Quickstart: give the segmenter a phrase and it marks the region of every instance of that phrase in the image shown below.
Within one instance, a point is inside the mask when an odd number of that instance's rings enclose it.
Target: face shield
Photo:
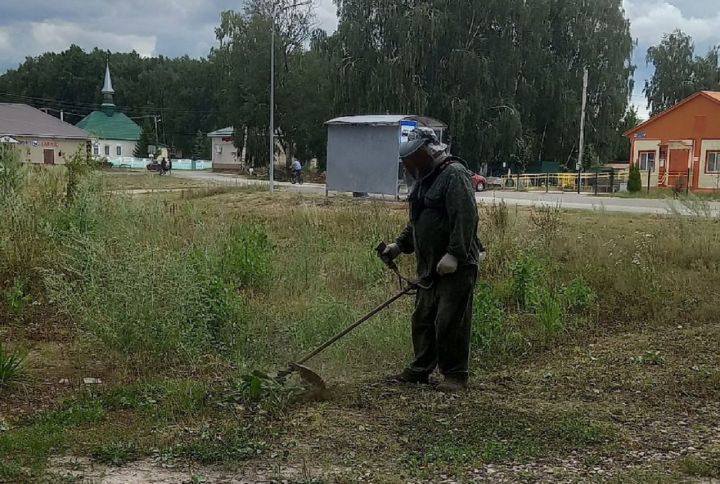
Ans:
[[[447,146],[441,143],[432,129],[428,128],[417,128],[410,133],[408,140],[400,145],[400,157],[407,172],[415,180],[420,180],[431,173],[439,164],[443,158],[447,150]]]
[[[400,152],[400,157],[407,172],[414,180],[420,180],[432,171],[434,159],[427,150],[424,140],[416,140],[402,144]]]

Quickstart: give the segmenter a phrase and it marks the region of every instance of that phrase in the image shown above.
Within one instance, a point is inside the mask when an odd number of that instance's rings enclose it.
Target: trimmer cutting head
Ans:
[[[290,374],[297,373],[302,380],[306,383],[317,389],[322,391],[326,390],[326,384],[321,376],[311,369],[303,365],[296,363],[290,363],[288,369],[285,370],[279,373],[276,379],[282,383]]]
[[[326,388],[325,382],[321,376],[311,369],[305,366],[295,363],[291,363],[290,368],[300,376],[303,381],[321,390],[325,390]]]

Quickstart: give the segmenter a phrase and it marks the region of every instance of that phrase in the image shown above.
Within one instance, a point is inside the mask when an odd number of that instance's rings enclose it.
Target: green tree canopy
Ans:
[[[695,55],[695,46],[691,37],[679,30],[665,35],[659,45],[650,47],[647,53],[647,63],[655,68],[654,74],[646,83],[644,90],[647,98],[651,114],[655,115],[673,106],[685,98],[701,90],[720,90],[720,78],[719,47],[712,47],[704,58]]]

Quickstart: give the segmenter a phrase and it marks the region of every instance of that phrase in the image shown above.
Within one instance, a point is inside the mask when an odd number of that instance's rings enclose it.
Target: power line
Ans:
[[[137,112],[154,112],[161,111],[182,114],[212,114],[216,113],[223,114],[229,114],[230,110],[217,109],[199,110],[152,106],[139,106],[141,107],[123,108],[116,108],[117,111],[125,114]],[[0,96],[5,96],[45,103],[50,103],[59,106],[67,107],[71,109],[89,109],[92,111],[102,109],[102,104],[97,104],[77,102],[71,102],[54,99],[29,96],[5,92],[0,92]]]

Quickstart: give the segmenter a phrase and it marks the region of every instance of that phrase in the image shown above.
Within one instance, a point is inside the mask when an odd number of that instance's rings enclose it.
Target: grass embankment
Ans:
[[[27,173],[21,168],[3,193],[0,233],[0,329],[6,354],[27,354],[21,371],[0,388],[0,479],[11,482],[93,476],[106,468],[149,459],[166,466],[186,464],[190,477],[210,476],[224,468],[240,468],[250,476],[291,480],[390,481],[489,478],[583,478],[611,475],[622,481],[719,474],[715,430],[720,392],[717,295],[720,284],[720,235],[715,221],[535,210],[520,211],[501,206],[481,208],[483,240],[490,250],[477,291],[474,331],[473,390],[461,396],[442,396],[429,389],[389,387],[378,382],[380,376],[400,368],[409,356],[409,300],[403,301],[311,363],[333,384],[328,401],[299,403],[295,386],[280,387],[252,372],[281,367],[396,291],[395,283],[371,251],[380,240],[390,240],[405,223],[404,205],[230,190],[129,198],[108,193],[118,178],[93,175],[84,178],[72,200],[65,200],[65,179],[62,171]],[[402,260],[407,273],[413,261]]]

